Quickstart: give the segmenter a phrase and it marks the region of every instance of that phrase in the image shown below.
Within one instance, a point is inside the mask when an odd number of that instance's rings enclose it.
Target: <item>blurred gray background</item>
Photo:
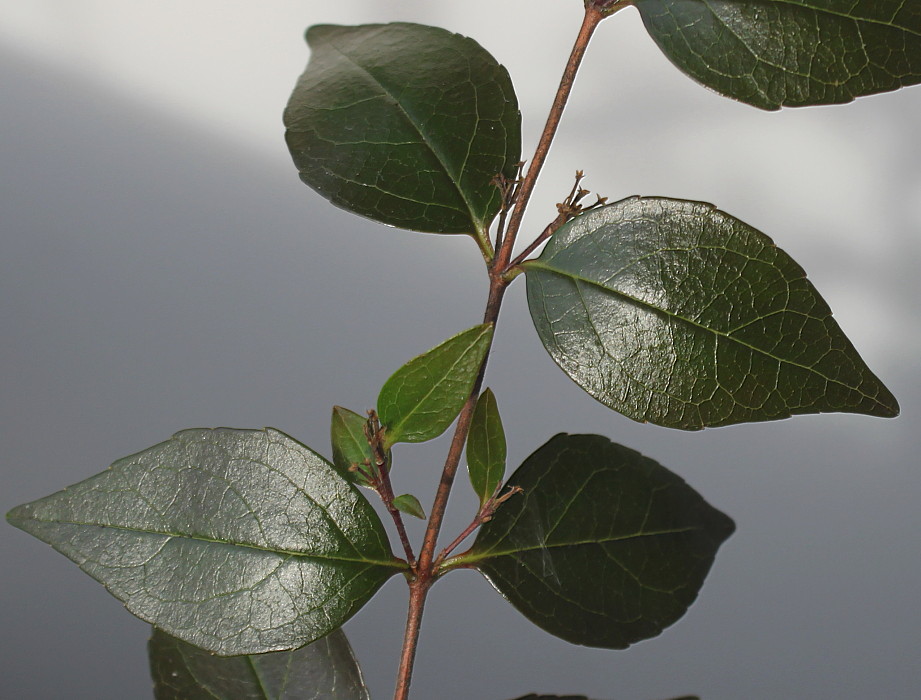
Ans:
[[[99,472],[112,462],[189,427],[277,427],[327,455],[330,406],[369,409],[382,382],[404,361],[480,321],[486,279],[476,247],[466,237],[441,237],[386,229],[333,208],[300,183],[284,147],[280,112],[309,55],[301,34],[309,24],[402,20],[439,25],[475,38],[511,70],[524,114],[526,153],[532,149],[581,16],[580,0],[468,0],[462,3],[181,0],[131,4],[113,0],[0,0],[0,414],[3,511]],[[497,394],[510,444],[511,469],[557,431],[599,433],[647,454],[680,474],[738,525],[688,616],[660,636],[621,653],[572,646],[533,627],[472,571],[452,575],[435,587],[426,615],[414,686],[416,698],[504,700],[531,691],[586,694],[600,699],[647,700],[694,692],[706,700],[916,698],[921,687],[918,651],[921,509],[918,263],[921,258],[921,87],[861,100],[851,106],[766,113],[725,100],[692,83],[663,59],[630,9],[604,23],[594,39],[522,236],[529,240],[551,219],[577,168],[586,171],[585,185],[615,200],[635,193],[708,200],[770,235],[805,268],[868,363],[902,401],[898,420],[829,414],[687,434],[634,423],[605,409],[571,383],[545,354],[530,324],[521,283],[509,292],[487,381]],[[2,525],[0,697],[118,699],[151,697],[144,645],[149,629],[68,560],[33,538]],[[395,578],[346,627],[375,698],[390,696],[405,613],[405,587]],[[396,487],[431,501],[446,443],[399,448]],[[449,512],[446,535],[467,524],[475,502],[461,478]]]

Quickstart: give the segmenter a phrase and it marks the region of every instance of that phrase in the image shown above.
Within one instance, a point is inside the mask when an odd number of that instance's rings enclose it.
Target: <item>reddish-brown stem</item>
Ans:
[[[394,523],[405,554],[411,569],[415,569],[416,565],[415,555],[406,531],[401,512],[393,506],[394,496],[387,465],[383,465],[379,467],[380,475],[378,481],[377,490]]]
[[[585,10],[583,22],[567,63],[543,131],[527,172],[521,184],[514,209],[511,213],[502,245],[496,256],[495,268],[504,272],[508,270],[514,244],[521,225],[524,213],[560,122],[565,107],[572,89],[576,75],[591,37],[600,22],[605,16],[602,11],[589,5]]]
[[[372,459],[365,462],[367,469],[365,474],[372,487],[376,490],[389,513],[394,523],[410,568],[414,571],[416,564],[414,553],[406,531],[401,512],[393,504],[395,498],[390,478],[390,459],[389,452],[384,446],[384,432],[381,427],[376,411],[368,411],[368,419],[365,426],[364,432],[372,453]]]
[[[560,215],[544,229],[540,235],[518,256],[508,266],[507,271],[510,271],[520,264],[544,242],[552,236],[566,221],[566,217]]]
[[[395,691],[394,700],[407,700],[424,607],[428,592],[439,575],[435,566],[437,541],[479,393],[481,389],[491,346],[487,350],[472,389],[458,417],[456,426],[433,504],[413,577],[409,583],[410,595],[406,628]],[[508,269],[515,241],[525,210],[557,129],[580,63],[593,32],[605,15],[594,6],[589,6],[570,56],[533,158],[518,191],[499,249],[489,265],[490,289],[484,316],[484,323],[496,324],[504,294],[509,282],[503,275]]]
[[[512,486],[501,497],[502,486],[496,488],[495,492],[482,504],[473,520],[449,545],[445,547],[434,561],[433,566],[436,570],[440,569],[443,562],[456,548],[480,526],[492,519],[498,508],[511,497],[523,491],[520,487]]]
[[[433,504],[416,567],[415,577],[410,583],[409,610],[394,700],[407,700],[416,649],[418,643],[423,607],[429,590],[438,577],[434,565],[434,555],[438,537],[450,494],[483,380],[491,346],[487,350],[473,387],[460,413]],[[496,323],[504,293],[508,283],[498,275],[490,274],[490,291],[484,316],[484,323]]]
[[[482,510],[477,514],[472,522],[447,546],[443,549],[434,562],[436,569],[449,555],[455,549],[481,525],[483,524]]]
[[[394,697],[397,700],[406,700],[409,695],[410,684],[425,601],[430,584],[426,585],[420,585],[420,578],[415,578],[410,584],[410,597],[407,616],[407,622]]]

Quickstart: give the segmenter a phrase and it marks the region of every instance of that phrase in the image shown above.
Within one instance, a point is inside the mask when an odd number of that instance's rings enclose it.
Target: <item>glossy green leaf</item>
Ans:
[[[360,465],[373,460],[372,450],[364,431],[367,423],[367,418],[340,406],[335,406],[332,411],[331,428],[331,436],[333,463],[339,473],[348,480],[363,486],[371,486],[363,471],[352,470],[353,465]]]
[[[803,270],[764,234],[705,203],[636,196],[582,215],[558,230],[537,260],[526,264],[529,308],[538,334],[551,356],[572,379],[599,401],[635,420],[685,429],[785,418],[795,414],[848,412],[887,417],[898,415],[898,402],[867,367],[832,317],[829,307],[806,278]]]
[[[505,598],[534,623],[551,633],[576,644],[619,649],[655,636],[683,616],[697,596],[718,549],[735,529],[731,519],[709,505],[683,480],[654,461],[601,436],[559,434],[531,455],[507,482],[522,488],[524,492],[500,506],[492,520],[482,526],[470,553],[457,557],[455,562],[478,568]]]
[[[396,509],[417,518],[424,520],[426,516],[423,507],[417,498],[411,494],[404,494],[394,498],[393,505]]]
[[[368,501],[321,457],[283,433],[273,430],[192,429],[177,433],[173,438],[113,464],[108,470],[50,496],[16,508],[6,516],[12,524],[52,545],[100,582],[135,615],[188,642],[223,655],[250,654],[300,647],[334,630],[362,606],[389,577],[406,567],[391,554],[384,527]]]
[[[189,644],[155,628],[148,644],[148,652],[156,700],[371,700],[349,643],[341,629],[297,650],[254,655],[221,657]]]
[[[850,102],[859,96],[889,91],[921,82],[921,3],[911,0],[661,0],[635,0],[648,31],[668,58],[692,78],[724,95],[764,109]]]
[[[402,23],[348,27],[324,25],[311,27],[306,34],[312,56],[289,101],[284,117],[288,146],[303,181],[338,207],[401,228],[438,233],[464,233],[483,237],[500,204],[499,190],[490,183],[499,172],[512,177],[520,157],[520,116],[511,80],[503,67],[473,40],[433,27]]]
[[[466,452],[469,475],[474,491],[478,496],[482,505],[492,496],[504,477],[507,447],[504,430],[495,397],[488,387],[479,397],[472,419],[467,441]]]
[[[483,324],[463,332],[410,361],[390,377],[381,389],[377,404],[379,419],[386,430],[385,445],[389,447],[398,442],[422,442],[435,438],[446,430],[457,416],[470,393],[492,338],[493,328],[492,324]]]

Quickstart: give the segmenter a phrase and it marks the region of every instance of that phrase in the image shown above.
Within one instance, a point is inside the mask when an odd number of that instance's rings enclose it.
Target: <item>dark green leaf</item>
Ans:
[[[510,77],[489,53],[472,40],[438,28],[412,24],[350,26],[313,26],[306,33],[312,56],[285,110],[286,139],[302,180],[339,207],[396,227],[436,233],[467,233],[485,240],[487,227],[500,206],[500,194],[491,181],[499,172],[512,177],[520,157],[520,116]]]
[[[477,567],[518,610],[541,628],[572,643],[618,649],[654,636],[679,619],[696,598],[720,545],[735,530],[731,519],[709,505],[680,478],[652,460],[597,435],[557,435],[529,457],[508,481],[525,491],[502,505],[492,520],[483,525],[470,552],[454,561]]]
[[[370,696],[364,684],[359,667],[344,633],[340,629],[298,650],[245,656],[220,657],[155,629],[147,647],[156,700],[369,700]]]
[[[393,505],[396,509],[417,518],[424,520],[426,516],[422,507],[418,499],[411,494],[404,494],[394,498]]]
[[[590,212],[571,221],[553,236],[538,260],[526,263],[529,307],[536,328],[548,352],[572,379],[599,401],[633,419],[675,428],[691,429],[823,412],[852,412],[887,417],[898,415],[898,402],[872,373],[833,319],[829,307],[806,278],[803,270],[765,235],[705,203],[637,196]]]
[[[482,505],[491,497],[503,479],[506,465],[506,439],[495,396],[488,387],[479,397],[473,416],[467,442],[466,452],[469,476],[474,490],[479,497]]]
[[[635,0],[649,34],[676,66],[699,82],[724,95],[764,109],[851,102],[855,97],[893,90],[921,82],[921,4],[913,0]]]
[[[347,479],[362,486],[370,486],[369,482],[363,471],[352,470],[353,465],[361,465],[373,460],[372,450],[364,431],[367,422],[367,418],[340,406],[335,406],[332,411],[331,430],[331,435],[333,462],[339,473]]]
[[[446,430],[457,416],[470,393],[493,334],[493,325],[483,324],[463,332],[410,361],[390,377],[380,391],[377,407],[381,423],[386,429],[384,446],[389,447],[398,442],[421,442],[435,438]]]
[[[55,494],[14,509],[6,517],[14,525],[52,545],[100,582],[135,615],[186,641],[222,655],[249,654],[300,647],[332,631],[358,610],[390,576],[406,567],[392,556],[383,525],[366,499],[338,475],[332,465],[297,441],[275,430],[190,429],[176,434],[173,438],[113,464],[108,470]]]
[[[586,696],[580,695],[569,695],[565,696],[551,695],[540,695],[532,693],[515,699],[516,700],[589,700]],[[700,700],[700,698],[696,696],[683,696],[679,697],[673,698],[670,700]]]

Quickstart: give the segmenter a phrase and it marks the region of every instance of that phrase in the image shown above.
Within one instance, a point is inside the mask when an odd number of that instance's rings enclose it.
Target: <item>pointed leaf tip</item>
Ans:
[[[456,335],[429,351],[411,360],[390,377],[380,391],[377,408],[381,423],[385,430],[385,444],[388,448],[399,442],[423,442],[441,435],[454,421],[470,393],[491,341],[493,332],[493,324],[482,324]]]
[[[425,520],[426,516],[423,508],[417,497],[411,494],[404,494],[394,498],[393,502],[393,506],[398,510],[420,519]]]
[[[504,430],[495,397],[492,391],[488,387],[479,397],[472,419],[467,441],[466,453],[469,477],[475,493],[479,496],[481,507],[493,495],[504,477],[507,447]]]
[[[534,325],[548,353],[571,378],[596,399],[634,420],[687,430],[825,412],[850,412],[889,418],[898,414],[898,403],[881,381],[872,373],[832,317],[830,309],[797,264],[761,232],[705,203],[652,197],[634,197],[581,215],[558,230],[537,260],[526,263],[528,303]]]
[[[167,441],[114,463],[108,470],[47,497],[12,510],[10,522],[51,545],[100,582],[135,615],[195,645],[223,655],[251,654],[303,646],[337,628],[361,607],[389,577],[406,567],[392,555],[383,525],[369,502],[321,457],[288,436],[274,430],[186,429]]]

